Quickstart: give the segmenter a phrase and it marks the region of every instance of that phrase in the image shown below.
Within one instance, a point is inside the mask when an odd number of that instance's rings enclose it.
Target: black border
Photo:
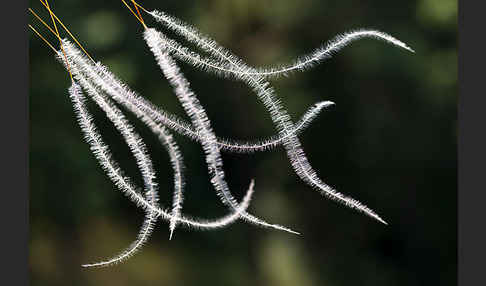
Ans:
[[[5,1],[2,11],[1,24],[3,28],[1,61],[2,67],[2,100],[0,106],[0,110],[2,126],[1,133],[2,151],[2,205],[0,212],[2,223],[2,265],[1,285],[28,285],[29,280],[28,261],[29,214],[28,187],[28,169],[29,155],[28,151],[29,137],[28,86],[28,69],[29,65],[28,48],[28,29],[27,1]]]
[[[484,162],[486,162],[486,135],[483,127],[486,120],[486,96],[484,90],[486,78],[484,71],[486,63],[486,40],[484,36],[486,1],[473,1],[461,0],[459,4],[459,96],[458,114],[459,120],[458,165],[459,169],[458,180],[459,187],[458,196],[458,267],[458,275],[459,285],[486,285],[485,271],[486,267],[486,240],[485,221],[486,215],[485,211],[486,193],[484,189],[484,178],[486,178]]]
[[[459,285],[485,285],[486,278],[484,274],[486,251],[485,211],[486,193],[483,189],[484,184],[486,155],[486,135],[482,128],[486,118],[486,96],[483,91],[485,79],[484,71],[486,64],[486,40],[484,35],[486,3],[482,1],[473,1],[461,0],[459,4],[459,103],[458,107],[459,131],[458,154],[459,158],[458,227],[458,275]],[[2,78],[3,96],[1,117],[2,125],[2,148],[3,152],[2,192],[8,196],[4,198],[0,214],[3,222],[2,233],[3,262],[2,285],[28,285],[28,142],[29,119],[28,112],[28,54],[27,1],[8,1],[4,4],[15,6],[4,10],[2,25],[8,33],[3,37],[2,54],[3,74]]]

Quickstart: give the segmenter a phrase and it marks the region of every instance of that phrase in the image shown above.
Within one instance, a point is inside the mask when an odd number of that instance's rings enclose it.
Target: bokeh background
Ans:
[[[68,97],[69,78],[46,45],[30,32],[30,268],[32,285],[331,285],[456,285],[456,234],[457,44],[457,4],[455,0],[371,1],[343,0],[247,0],[165,1],[145,0],[140,3],[149,9],[162,10],[193,24],[254,66],[267,66],[291,61],[296,57],[311,51],[341,32],[360,27],[378,29],[395,36],[415,49],[416,55],[367,38],[354,43],[329,60],[308,71],[272,81],[285,106],[296,120],[313,102],[333,100],[337,105],[320,116],[300,137],[310,161],[323,180],[338,190],[367,204],[391,224],[386,226],[322,197],[301,181],[293,172],[283,149],[249,155],[223,154],[229,187],[241,199],[251,178],[256,179],[256,191],[250,212],[269,221],[285,225],[302,232],[302,236],[262,229],[240,222],[221,230],[206,232],[177,228],[173,241],[168,240],[168,223],[159,223],[152,237],[142,251],[124,264],[104,269],[82,269],[79,265],[115,255],[135,239],[145,215],[115,188],[100,168],[83,139]],[[51,1],[53,9],[83,43],[94,58],[101,61],[135,90],[164,109],[186,117],[143,41],[141,26],[120,1],[69,0]],[[217,135],[236,139],[262,138],[275,134],[269,115],[248,87],[240,82],[216,77],[180,64],[206,109]],[[201,146],[177,135],[185,160],[187,182],[183,213],[210,218],[228,213],[209,184]],[[167,154],[154,135],[132,116],[128,115],[147,144],[157,170],[162,205],[170,206],[172,194],[172,172]],[[104,115],[90,102],[97,124],[121,166],[140,185],[141,178],[128,148]],[[30,0],[30,6],[46,19],[50,19],[39,2]],[[30,16],[32,23],[47,35],[35,19]],[[148,25],[160,27],[146,15]]]

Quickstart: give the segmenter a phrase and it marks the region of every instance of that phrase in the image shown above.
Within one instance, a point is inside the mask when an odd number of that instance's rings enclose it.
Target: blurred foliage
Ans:
[[[283,149],[251,155],[224,154],[224,159],[230,188],[241,197],[251,178],[256,178],[256,193],[250,211],[268,221],[289,226],[302,232],[299,237],[237,223],[226,229],[210,232],[176,229],[174,240],[168,242],[168,224],[160,223],[144,249],[126,263],[111,268],[90,270],[82,269],[79,265],[113,255],[134,241],[144,214],[118,192],[101,170],[83,139],[67,95],[69,77],[42,42],[32,34],[30,44],[30,224],[30,265],[32,285],[331,285],[456,285],[456,243],[457,33],[457,4],[455,0],[375,1],[338,0],[249,0],[163,1],[143,0],[145,8],[162,10],[193,24],[256,67],[283,63],[312,50],[339,33],[359,27],[380,29],[404,41],[417,51],[413,55],[373,40],[360,40],[312,70],[272,81],[280,97],[295,119],[310,105],[321,100],[333,100],[338,104],[318,119],[300,137],[311,163],[328,184],[370,206],[391,224],[386,226],[324,198],[300,181],[293,172]],[[102,61],[133,88],[158,105],[172,112],[185,116],[143,41],[141,27],[120,1],[52,0],[50,4],[96,59]],[[238,139],[264,137],[275,133],[267,113],[251,91],[241,83],[208,75],[181,64],[183,69],[206,109],[218,135]],[[193,142],[178,136],[185,159],[188,180],[184,213],[204,217],[215,217],[228,212],[219,202],[208,180],[201,148]],[[158,173],[162,205],[171,204],[172,174],[167,154],[147,128],[129,115],[148,145]],[[100,111],[91,105],[97,124],[120,164],[136,180],[141,181],[135,162],[118,134]],[[39,2],[30,1],[30,6],[48,19]],[[47,35],[33,17],[31,22]],[[149,25],[157,25],[146,16]]]

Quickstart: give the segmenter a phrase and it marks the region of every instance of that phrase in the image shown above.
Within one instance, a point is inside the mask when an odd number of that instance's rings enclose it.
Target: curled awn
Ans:
[[[167,80],[190,120],[185,120],[155,105],[134,91],[100,62],[95,62],[48,6],[41,0],[42,4],[48,9],[54,24],[58,22],[75,41],[79,48],[66,39],[61,40],[56,25],[54,31],[31,10],[33,14],[59,38],[60,50],[58,51],[31,26],[32,30],[49,45],[71,76],[71,86],[68,91],[80,126],[85,139],[98,162],[116,187],[145,212],[145,217],[136,240],[126,249],[113,257],[102,261],[83,265],[85,267],[102,267],[122,262],[136,253],[149,238],[158,220],[167,221],[169,226],[169,239],[173,238],[175,229],[178,225],[197,229],[208,230],[225,227],[240,219],[258,226],[299,234],[289,228],[264,221],[248,212],[255,184],[252,179],[242,202],[237,202],[228,185],[221,155],[224,152],[249,154],[274,149],[279,146],[283,146],[294,171],[301,180],[327,197],[365,214],[382,223],[387,224],[378,214],[362,203],[337,191],[325,183],[311,166],[298,137],[321,112],[335,103],[328,101],[321,101],[310,107],[299,120],[293,121],[268,80],[306,70],[322,62],[353,42],[365,38],[377,39],[412,52],[409,46],[388,34],[374,30],[355,30],[339,35],[307,55],[298,58],[290,64],[267,68],[253,68],[212,39],[183,21],[159,11],[148,11],[133,0],[137,13],[123,0],[124,3],[144,26],[144,39],[161,71],[161,75]],[[189,81],[180,70],[176,59],[187,63],[198,69],[224,77],[230,77],[243,82],[248,86],[267,110],[278,133],[267,138],[245,142],[218,137],[204,108],[190,85]],[[182,213],[183,203],[186,195],[183,156],[171,132],[180,134],[200,144],[204,152],[210,181],[222,203],[228,207],[229,213],[222,217],[210,220],[190,217]],[[159,192],[154,170],[148,149],[118,105],[125,111],[133,114],[155,134],[168,153],[173,172],[174,183],[171,208],[165,209],[159,205]],[[83,90],[105,114],[121,135],[135,158],[143,180],[143,188],[137,187],[116,162],[98,130],[85,103],[86,99]],[[147,27],[137,8],[146,12],[165,28],[193,44],[208,57],[166,36],[162,31]]]

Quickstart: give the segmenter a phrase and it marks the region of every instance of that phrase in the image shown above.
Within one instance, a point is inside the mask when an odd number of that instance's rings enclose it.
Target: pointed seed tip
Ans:
[[[294,231],[290,229],[286,231],[290,232],[288,233],[294,234],[299,236],[302,234],[300,232]]]
[[[316,107],[329,107],[335,105],[335,103],[331,101],[322,101],[317,103],[316,102]]]
[[[410,47],[406,45],[405,44],[403,48],[407,50],[412,53],[416,53],[415,50]]]
[[[379,217],[378,218],[377,217],[378,221],[385,225],[390,225],[388,223]]]

